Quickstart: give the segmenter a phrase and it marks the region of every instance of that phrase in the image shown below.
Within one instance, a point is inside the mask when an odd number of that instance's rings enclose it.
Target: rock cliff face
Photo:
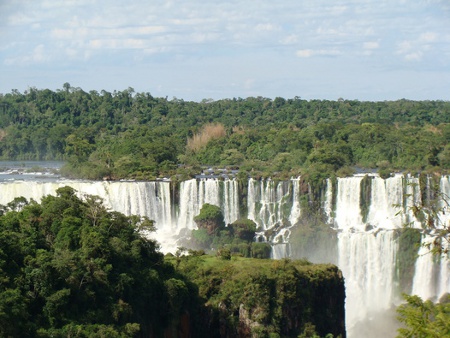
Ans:
[[[346,337],[345,324],[345,293],[344,282],[341,272],[333,265],[313,265],[304,261],[293,261],[285,260],[279,261],[247,259],[233,257],[231,261],[224,261],[216,257],[202,256],[200,257],[183,257],[178,265],[180,271],[188,275],[199,287],[199,293],[204,302],[198,322],[192,325],[192,336],[201,337],[225,337],[229,338],[240,337],[297,337],[302,334],[315,333],[322,337],[330,333],[335,337]]]

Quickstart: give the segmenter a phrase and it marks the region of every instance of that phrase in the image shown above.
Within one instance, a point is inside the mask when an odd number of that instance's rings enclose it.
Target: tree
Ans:
[[[424,230],[432,235],[434,241],[422,243],[425,247],[429,248],[432,254],[439,256],[447,254],[449,252],[450,236],[450,219],[445,218],[450,206],[450,196],[447,196],[444,192],[440,191],[440,187],[437,185],[430,187],[432,198],[423,202],[425,203],[415,203],[409,207],[415,218],[421,222]],[[410,184],[413,188],[418,184]],[[412,224],[406,224],[406,226],[410,226]]]
[[[247,242],[252,242],[254,239],[255,234],[257,226],[255,222],[253,220],[247,219],[239,219],[241,220],[236,220],[236,221],[229,225],[232,229],[234,236],[237,238]]]
[[[199,215],[195,216],[194,220],[199,228],[200,229],[205,229],[209,235],[215,234],[217,230],[225,226],[224,217],[220,207],[206,203],[202,207],[200,211]]]
[[[197,312],[197,293],[182,276],[176,275],[172,266],[165,263],[156,243],[141,236],[141,230],[153,230],[153,221],[137,216],[126,216],[117,212],[109,212],[97,196],[90,196],[80,199],[73,188],[64,187],[57,190],[57,196],[45,196],[40,204],[20,198],[9,204],[5,214],[0,215],[0,335],[21,337],[82,336],[132,337],[138,335],[147,336],[151,335],[164,336],[165,329],[177,330],[182,312]]]
[[[448,295],[441,303],[435,304],[430,301],[423,301],[419,296],[411,296],[405,295],[406,303],[401,305],[396,311],[399,313],[398,320],[405,325],[405,327],[399,328],[397,337],[400,338],[416,338],[414,337],[439,338],[450,337],[450,296]]]
[[[434,303],[429,300],[424,301],[417,295],[405,295],[404,296],[406,303],[401,305],[397,308],[398,320],[405,325],[398,330],[398,338],[409,337],[450,337],[450,294],[438,303]],[[441,259],[448,259],[450,235],[450,221],[443,218],[450,205],[449,202],[449,196],[445,195],[437,185],[431,192],[432,198],[424,201],[424,204],[415,203],[409,207],[416,219],[422,222],[425,231],[432,234],[433,241],[421,243],[430,250],[430,253]]]

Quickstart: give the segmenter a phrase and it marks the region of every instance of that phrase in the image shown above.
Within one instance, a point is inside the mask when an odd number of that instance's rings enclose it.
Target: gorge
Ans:
[[[165,181],[143,182],[113,182],[66,180],[34,181],[25,180],[3,181],[0,186],[0,204],[5,205],[15,198],[21,196],[39,201],[44,195],[53,194],[60,187],[71,186],[81,194],[97,195],[113,210],[122,212],[128,215],[135,214],[146,216],[155,221],[157,231],[148,235],[158,240],[163,252],[174,252],[180,244],[180,238],[189,237],[190,231],[196,227],[193,220],[205,202],[220,206],[227,224],[241,218],[253,219],[258,225],[256,240],[272,243],[272,258],[305,258],[315,263],[334,263],[343,271],[346,285],[346,325],[349,337],[395,336],[395,329],[385,324],[375,332],[377,318],[389,317],[391,322],[395,322],[393,316],[388,314],[401,302],[401,292],[414,293],[426,299],[437,300],[450,291],[450,271],[447,259],[437,259],[417,246],[417,242],[404,242],[404,225],[410,223],[412,228],[421,229],[423,224],[412,211],[412,206],[430,203],[439,196],[448,196],[450,192],[450,177],[398,175],[383,179],[376,174],[368,174],[342,178],[328,179],[314,188],[300,177],[287,180],[220,178],[215,177],[192,179],[176,183]],[[322,220],[314,227],[308,226],[308,221],[314,218]],[[412,251],[412,260],[404,255],[404,246]],[[449,222],[447,214],[441,213],[439,217],[441,222]],[[428,241],[430,234],[421,232],[422,241]],[[302,227],[311,227],[308,231],[302,232]]]

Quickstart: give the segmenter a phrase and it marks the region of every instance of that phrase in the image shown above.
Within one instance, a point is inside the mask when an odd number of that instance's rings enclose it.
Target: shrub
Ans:
[[[254,258],[259,258],[261,259],[270,258],[271,254],[271,249],[272,249],[269,243],[260,243],[256,242],[251,244],[251,256]]]
[[[214,124],[211,123],[204,125],[202,129],[199,133],[195,134],[187,140],[186,149],[195,152],[205,147],[210,140],[217,139],[225,136],[226,132],[225,127],[221,124]]]

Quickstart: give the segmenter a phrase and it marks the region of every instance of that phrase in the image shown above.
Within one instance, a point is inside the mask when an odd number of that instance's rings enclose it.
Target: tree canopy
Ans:
[[[449,168],[450,103],[443,101],[414,101],[406,100],[375,102],[362,102],[355,100],[304,100],[298,97],[292,99],[255,97],[196,102],[154,97],[149,93],[135,93],[132,88],[111,92],[86,91],[66,83],[61,90],[54,91],[31,88],[22,94],[16,90],[0,95],[0,159],[33,160],[64,160],[68,162],[64,173],[74,176],[88,178],[132,178],[151,179],[161,176],[171,176],[176,173],[189,175],[201,165],[238,167],[242,170],[271,176],[280,172],[290,175],[294,173],[339,172],[348,173],[348,165],[387,170],[444,170]]]
[[[125,215],[107,210],[98,197],[90,196],[80,200],[71,187],[59,188],[56,196],[46,196],[41,203],[17,199],[3,208],[4,212],[0,219],[0,337],[53,337],[57,336],[102,337],[162,336],[165,331],[178,326],[181,316],[188,311],[195,314],[197,301],[197,292],[193,284],[176,274],[172,266],[165,262],[156,242],[146,239],[139,234],[140,228],[151,229],[154,225],[146,218]]]

